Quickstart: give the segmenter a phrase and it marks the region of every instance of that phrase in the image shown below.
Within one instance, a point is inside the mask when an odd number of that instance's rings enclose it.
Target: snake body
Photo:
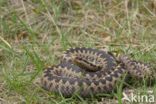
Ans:
[[[61,60],[60,64],[57,65],[52,67],[46,68],[41,79],[41,84],[43,88],[49,91],[59,93],[66,97],[71,97],[74,93],[84,97],[94,95],[101,93],[109,93],[113,91],[115,89],[117,81],[119,81],[123,75],[127,73],[133,76],[140,78],[142,78],[151,74],[150,67],[144,63],[135,61],[126,56],[121,56],[117,59],[112,55],[107,52],[101,50],[90,48],[81,47],[83,48],[76,47],[78,48],[71,48],[65,52]]]

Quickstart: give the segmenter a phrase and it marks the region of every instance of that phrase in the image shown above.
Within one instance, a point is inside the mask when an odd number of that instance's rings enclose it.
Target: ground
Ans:
[[[92,47],[100,49],[106,49],[116,54],[128,54],[134,59],[148,63],[152,66],[152,70],[156,70],[156,22],[156,0],[83,0],[0,0],[0,104],[49,104],[53,103],[60,104],[66,104],[70,103],[74,104],[79,103],[98,103],[102,104],[107,103],[107,104],[113,102],[116,98],[119,104],[121,103],[121,97],[115,98],[102,98],[102,100],[95,98],[86,99],[74,97],[70,98],[65,98],[59,95],[54,94],[44,90],[40,87],[36,81],[42,73],[44,67],[53,65],[58,63],[60,56],[67,48],[80,46],[83,47]],[[144,83],[140,83],[136,81],[133,86],[134,90],[137,86],[139,90],[143,90],[148,87]],[[156,93],[156,83],[149,87]],[[118,92],[115,96],[119,96]]]

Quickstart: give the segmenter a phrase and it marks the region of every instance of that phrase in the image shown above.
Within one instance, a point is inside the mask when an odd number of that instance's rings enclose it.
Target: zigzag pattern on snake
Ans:
[[[122,56],[122,54],[119,58],[115,58],[113,55],[101,50],[90,48],[81,47],[83,48],[76,47],[78,48],[71,48],[64,53],[59,64],[55,66],[47,68],[45,68],[43,75],[41,79],[41,84],[43,88],[49,91],[59,93],[66,97],[70,97],[75,93],[85,97],[98,94],[101,93],[109,93],[113,91],[115,89],[117,81],[119,81],[123,75],[127,73],[132,76],[138,78],[142,78],[151,74],[150,66],[141,62],[138,62],[134,60],[132,60],[126,56]]]

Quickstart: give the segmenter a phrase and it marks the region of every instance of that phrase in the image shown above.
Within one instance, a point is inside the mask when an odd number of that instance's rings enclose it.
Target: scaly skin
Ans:
[[[46,68],[42,77],[41,80],[42,87],[52,92],[61,93],[62,95],[66,97],[70,97],[75,93],[79,94],[81,96],[87,97],[93,95],[95,95],[101,93],[108,93],[112,92],[115,88],[116,86],[116,82],[124,75],[128,72],[131,75],[137,77],[141,77],[145,76],[145,71],[149,76],[150,72],[149,66],[145,64],[131,60],[126,56],[121,56],[118,61],[121,63],[118,63],[114,57],[107,53],[107,52],[95,49],[90,48],[86,48],[82,47],[84,48],[72,48],[66,51],[60,63],[60,64],[50,68]]]

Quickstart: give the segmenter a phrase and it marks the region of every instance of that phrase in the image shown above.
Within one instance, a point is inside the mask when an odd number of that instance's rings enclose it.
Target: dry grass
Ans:
[[[63,51],[70,47],[82,46],[89,47],[101,48],[105,48],[118,54],[128,54],[132,55],[134,59],[143,61],[151,64],[154,71],[156,66],[156,1],[154,0],[82,0],[1,0],[0,3],[0,63],[0,104],[24,103],[31,104],[42,103],[40,104],[57,103],[61,104],[72,103],[96,103],[99,101],[95,98],[89,99],[80,99],[74,98],[66,99],[58,95],[53,94],[43,90],[34,81],[39,77],[42,72],[43,67],[50,65],[56,64],[60,55],[61,55]],[[154,86],[151,88],[155,89],[156,87]],[[139,87],[143,86],[141,83]]]

